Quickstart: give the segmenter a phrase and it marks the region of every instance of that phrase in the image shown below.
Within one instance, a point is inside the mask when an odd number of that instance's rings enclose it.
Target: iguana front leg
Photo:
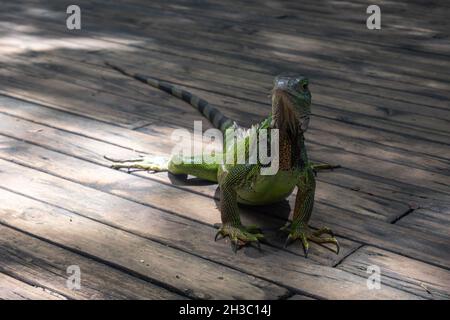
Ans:
[[[264,237],[260,230],[254,226],[246,226],[242,225],[240,218],[237,200],[237,188],[246,178],[253,168],[252,166],[238,165],[223,173],[223,176],[219,179],[220,189],[220,207],[222,223],[219,230],[216,235],[215,239],[216,241],[219,235],[230,238],[232,248],[235,253],[241,247],[251,243],[255,243],[259,246],[259,241],[263,239]]]
[[[301,176],[299,180],[297,194],[294,211],[293,222],[289,225],[282,228],[282,230],[289,232],[285,247],[295,240],[300,240],[303,246],[306,258],[309,250],[309,244],[308,240],[317,243],[332,243],[336,245],[336,253],[339,254],[339,244],[330,228],[325,227],[313,232],[309,227],[308,224],[313,208],[315,189],[315,180],[312,168],[308,168]],[[327,234],[331,237],[321,237],[322,234]]]

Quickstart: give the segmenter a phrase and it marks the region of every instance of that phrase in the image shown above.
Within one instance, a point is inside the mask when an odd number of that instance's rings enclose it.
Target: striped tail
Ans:
[[[123,74],[130,77],[166,92],[188,103],[195,108],[206,118],[213,124],[213,126],[223,132],[234,124],[234,121],[224,115],[217,109],[209,105],[207,101],[185,90],[179,88],[169,83],[138,74],[130,73],[123,69],[115,65],[105,62],[106,65]]]

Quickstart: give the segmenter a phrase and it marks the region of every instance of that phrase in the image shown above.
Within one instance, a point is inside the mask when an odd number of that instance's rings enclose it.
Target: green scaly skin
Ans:
[[[253,128],[257,130],[246,130],[237,126],[235,122],[226,117],[202,99],[163,81],[137,74],[132,74],[119,67],[107,63],[107,65],[123,74],[167,92],[189,103],[203,114],[213,125],[224,133],[229,128],[240,132],[240,137],[236,144],[237,151],[245,149],[248,155],[249,135],[256,134],[261,129],[279,129],[281,138],[290,146],[291,154],[281,160],[286,165],[274,175],[260,175],[261,164],[237,164],[236,160],[231,164],[216,164],[196,163],[195,157],[181,159],[173,158],[164,163],[158,163],[150,158],[144,158],[121,161],[108,159],[114,161],[111,167],[118,169],[138,169],[158,172],[167,171],[176,175],[180,174],[193,176],[218,183],[220,187],[220,199],[221,225],[216,236],[229,237],[234,252],[244,245],[255,243],[259,246],[259,242],[265,238],[257,226],[243,226],[240,218],[238,204],[261,205],[279,202],[289,196],[297,186],[297,193],[293,217],[293,221],[281,229],[288,233],[286,246],[298,239],[303,246],[306,257],[309,249],[309,241],[322,244],[331,243],[336,245],[336,253],[339,253],[339,245],[331,230],[326,227],[313,231],[307,226],[313,209],[315,189],[315,175],[317,171],[340,167],[326,164],[313,165],[308,160],[303,134],[307,129],[311,112],[311,96],[306,78],[296,75],[282,75],[275,78],[272,94],[272,114]],[[226,148],[231,144],[224,142],[224,154],[235,152],[235,149]]]

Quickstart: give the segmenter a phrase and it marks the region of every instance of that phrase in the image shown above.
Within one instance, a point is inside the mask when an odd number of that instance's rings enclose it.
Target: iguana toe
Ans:
[[[139,157],[141,158],[123,160],[115,159],[104,156],[105,159],[112,162],[110,166],[111,168],[119,170],[122,169],[127,169],[129,173],[131,169],[150,171],[157,172],[161,172],[168,171],[167,162],[165,159],[157,158],[151,158]]]
[[[339,254],[340,247],[338,241],[334,236],[332,230],[326,227],[320,229],[316,231],[311,231],[308,226],[302,225],[295,226],[291,224],[290,226],[283,226],[280,230],[290,232],[285,243],[285,248],[290,244],[296,240],[300,240],[302,244],[304,251],[305,257],[307,257],[309,250],[309,241],[314,242],[319,244],[330,243],[334,244],[336,247],[335,254]],[[332,237],[319,237],[323,234],[328,234]]]

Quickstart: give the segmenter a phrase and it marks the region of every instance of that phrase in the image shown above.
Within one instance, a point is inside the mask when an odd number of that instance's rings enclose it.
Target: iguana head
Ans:
[[[284,119],[284,121],[294,123],[304,133],[307,129],[309,124],[309,120],[311,112],[311,94],[308,87],[309,82],[307,78],[297,74],[281,74],[274,79],[274,88],[273,90],[274,94],[278,94],[282,93],[283,97],[283,106],[285,117],[295,117],[295,119]]]

